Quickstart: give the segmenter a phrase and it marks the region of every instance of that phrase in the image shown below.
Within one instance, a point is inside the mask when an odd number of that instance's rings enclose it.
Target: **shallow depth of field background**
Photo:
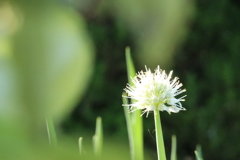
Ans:
[[[186,101],[181,104],[188,110],[169,115],[166,111],[161,113],[163,132],[167,154],[169,159],[171,144],[171,137],[174,133],[177,137],[177,152],[179,160],[195,160],[194,151],[197,144],[202,146],[204,159],[219,160],[233,160],[239,158],[240,138],[240,103],[239,99],[240,93],[240,74],[239,70],[240,50],[240,3],[235,0],[222,0],[216,1],[198,0],[194,2],[186,0],[181,2],[169,1],[129,1],[125,0],[119,1],[96,0],[86,1],[68,0],[54,1],[51,5],[47,2],[40,5],[27,1],[23,2],[11,1],[15,5],[25,6],[29,12],[37,15],[35,21],[30,22],[44,33],[56,31],[59,27],[61,33],[61,27],[68,24],[68,16],[62,24],[58,21],[49,23],[53,29],[46,31],[48,23],[44,25],[45,19],[49,18],[49,22],[67,14],[63,11],[70,8],[76,11],[82,17],[85,28],[80,30],[89,38],[84,39],[75,31],[61,35],[48,41],[49,45],[62,38],[67,41],[75,36],[80,37],[79,44],[83,40],[90,55],[87,59],[87,64],[75,65],[68,68],[73,72],[65,75],[74,78],[74,71],[78,72],[78,66],[83,74],[83,81],[80,85],[81,91],[75,99],[65,105],[72,106],[66,112],[57,114],[58,128],[62,135],[68,136],[85,135],[92,136],[95,131],[95,121],[97,116],[102,116],[105,140],[116,139],[128,145],[127,130],[124,115],[121,96],[127,82],[127,76],[125,60],[125,47],[130,46],[135,66],[137,71],[144,70],[146,65],[153,70],[159,65],[168,72],[173,69],[173,75],[179,77],[187,91]],[[156,160],[156,153],[153,115],[149,114],[148,119],[143,115],[144,127],[144,141],[147,156]],[[16,45],[15,50],[20,49],[19,54],[25,51],[40,51],[34,47],[40,44],[28,45],[24,43],[29,43],[27,34],[35,33],[35,31],[26,29],[14,41]],[[28,61],[22,60],[20,65],[24,67],[24,63],[39,65]],[[66,93],[64,87],[59,89],[56,93],[62,92],[64,98]],[[32,5],[40,10],[29,9]],[[11,33],[15,28],[7,27]],[[85,63],[85,59],[74,63]],[[57,9],[53,17],[51,11]],[[28,112],[38,115],[38,111]],[[50,14],[43,15],[46,10]],[[62,8],[55,9],[59,4]],[[41,33],[40,38],[46,38]],[[50,37],[56,35],[49,33]],[[67,89],[68,84],[63,83]],[[0,58],[5,55],[0,53]],[[65,45],[65,41],[59,44]],[[17,53],[15,59],[19,59]],[[39,125],[37,119],[35,125]],[[37,18],[43,20],[39,22]],[[53,61],[57,59],[57,54]],[[74,85],[69,93],[74,89]],[[44,59],[48,56],[44,57],[39,57]]]

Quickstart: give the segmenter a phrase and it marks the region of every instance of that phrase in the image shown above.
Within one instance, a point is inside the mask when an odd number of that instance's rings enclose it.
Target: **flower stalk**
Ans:
[[[158,110],[154,110],[154,118],[155,126],[156,138],[157,150],[158,160],[166,160],[165,150],[163,137],[161,123],[160,118],[160,114]]]
[[[181,89],[182,85],[177,77],[172,79],[172,75],[173,71],[168,74],[158,66],[157,67],[154,72],[145,66],[146,71],[139,71],[134,77],[134,72],[135,72],[132,61],[130,56],[130,52],[129,48],[126,48],[126,54],[128,74],[129,82],[124,90],[126,91],[127,95],[125,98],[131,99],[131,103],[129,104],[124,103],[123,106],[127,107],[132,113],[130,117],[132,124],[132,129],[131,133],[134,135],[128,139],[132,140],[133,147],[131,147],[134,159],[139,160],[143,158],[143,147],[142,124],[142,115],[146,113],[147,117],[150,112],[154,112],[154,120],[155,124],[156,136],[157,150],[158,160],[166,160],[165,150],[162,129],[160,119],[160,115],[159,111],[166,111],[170,114],[173,113],[177,113],[182,110],[187,110],[182,106],[181,102],[185,100],[186,95],[179,98],[178,96],[182,93],[186,91],[186,89]]]

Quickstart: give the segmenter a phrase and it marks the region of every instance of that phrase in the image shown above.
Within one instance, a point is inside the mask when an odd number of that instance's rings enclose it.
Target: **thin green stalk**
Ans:
[[[132,78],[136,75],[135,67],[134,66],[131,56],[130,47],[126,47],[125,53],[126,59],[127,71],[128,77],[128,81],[130,85],[133,85],[133,83],[131,79]]]
[[[194,152],[197,159],[198,160],[202,160],[197,151],[195,150]]]
[[[82,153],[82,147],[83,149],[82,143],[82,139],[84,138],[80,137],[78,141],[79,151],[80,156]]]
[[[165,150],[163,137],[161,123],[160,118],[160,114],[158,110],[155,110],[154,113],[155,128],[156,136],[157,150],[158,160],[166,160]]]
[[[176,136],[174,135],[172,135],[172,142],[171,155],[171,160],[177,160],[177,155],[176,157],[177,153],[176,155],[177,143]]]
[[[97,135],[95,133],[92,138],[93,146],[93,150],[95,155],[97,155],[97,141],[96,143],[97,139]]]
[[[46,123],[47,131],[48,135],[49,143],[51,146],[57,146],[57,139],[56,132],[54,126],[53,120],[50,118],[46,118]]]
[[[142,121],[141,110],[136,110],[132,115],[132,121],[134,141],[134,160],[142,160],[144,159],[143,146],[143,136]]]
[[[96,123],[96,127],[95,136],[94,134],[93,139],[94,151],[97,157],[101,156],[102,150],[103,136],[102,121],[101,117],[97,117]]]
[[[133,112],[130,117],[131,120],[133,143],[132,151],[130,152],[133,152],[132,160],[142,160],[144,159],[143,146],[143,127],[141,114],[141,110],[137,110]],[[136,74],[133,62],[131,57],[130,48],[128,47],[126,47],[126,60],[128,76],[128,81],[130,85],[133,85],[131,78],[133,78]]]
[[[127,128],[128,133],[129,141],[130,150],[131,160],[134,160],[134,150],[133,135],[132,125],[131,118],[129,112],[129,108],[128,106],[124,106],[124,111],[126,120]],[[124,91],[122,98],[123,96],[122,101],[123,99],[123,104],[126,105],[128,104],[127,98],[126,97],[127,95]]]
[[[196,156],[197,160],[203,160],[202,151],[202,150],[200,145],[198,145],[197,144],[196,149],[194,152]]]

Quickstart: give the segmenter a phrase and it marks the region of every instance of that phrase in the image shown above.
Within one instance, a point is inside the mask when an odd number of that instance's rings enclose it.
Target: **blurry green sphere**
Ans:
[[[34,125],[42,125],[46,117],[51,116],[57,121],[59,121],[70,112],[76,102],[80,99],[82,94],[88,83],[93,67],[93,50],[91,42],[86,32],[83,19],[71,9],[62,6],[57,3],[44,2],[20,2],[15,4],[22,17],[22,24],[13,37],[13,47],[12,54],[18,75],[23,109],[27,116],[26,120],[31,119],[31,123],[35,121]]]

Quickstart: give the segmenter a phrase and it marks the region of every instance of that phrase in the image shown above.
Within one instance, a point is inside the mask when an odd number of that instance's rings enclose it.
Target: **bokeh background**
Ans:
[[[195,160],[194,151],[197,144],[202,146],[204,159],[219,160],[235,160],[239,158],[240,138],[240,105],[239,99],[240,77],[239,73],[240,45],[240,3],[236,0],[221,0],[217,1],[197,0],[193,1],[185,0],[177,2],[173,0],[145,1],[123,0],[119,1],[103,0],[75,0],[43,1],[39,2],[27,0],[17,1],[1,1],[0,15],[1,47],[0,58],[1,69],[0,86],[1,126],[2,130],[19,125],[19,118],[25,125],[20,129],[15,129],[2,133],[1,137],[9,137],[8,133],[21,132],[24,137],[32,137],[41,136],[45,116],[53,116],[60,133],[66,136],[79,135],[93,135],[95,131],[95,123],[97,115],[103,118],[104,139],[116,139],[128,143],[127,131],[122,104],[122,94],[127,82],[127,76],[125,60],[125,47],[130,46],[135,66],[137,71],[144,70],[145,64],[153,70],[159,65],[168,72],[174,69],[174,76],[179,77],[187,91],[187,96],[183,106],[188,110],[177,114],[161,113],[163,131],[168,159],[170,154],[171,144],[171,137],[174,133],[177,137],[178,147],[177,151],[179,160]],[[147,119],[144,115],[144,139],[146,154],[151,159],[156,159],[156,151],[153,115],[151,113]]]

